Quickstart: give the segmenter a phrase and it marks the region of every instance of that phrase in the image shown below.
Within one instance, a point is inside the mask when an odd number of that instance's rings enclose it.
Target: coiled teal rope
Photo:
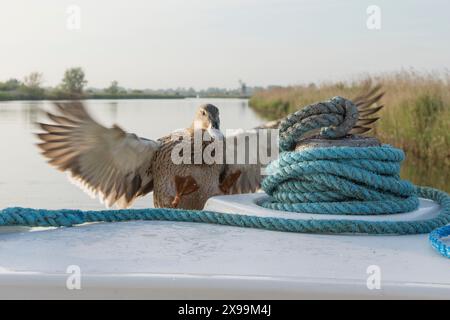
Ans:
[[[431,188],[415,186],[409,182],[399,179],[400,162],[404,159],[404,151],[384,145],[380,147],[339,147],[306,149],[298,152],[285,152],[280,155],[279,159],[271,163],[267,169],[269,175],[262,183],[263,190],[272,198],[259,202],[261,206],[270,209],[294,212],[305,212],[319,214],[354,215],[370,215],[395,214],[415,210],[419,203],[418,197],[433,200],[441,205],[441,210],[436,217],[424,220],[412,221],[374,221],[352,220],[312,220],[317,228],[314,232],[339,233],[394,234],[401,235],[427,233],[450,223],[450,197],[447,193]],[[443,231],[437,230],[430,235],[431,244],[443,255],[450,258],[449,250],[439,239],[443,237]]]
[[[320,129],[320,136],[327,138],[337,138],[344,137],[348,132],[358,121],[358,108],[349,100],[338,96],[326,101],[309,105],[292,114],[288,115],[280,124],[280,151],[291,151],[298,141],[307,134],[315,130]]]
[[[400,150],[386,145],[379,147],[337,147],[308,149],[297,152],[285,152],[280,155],[279,159],[271,163],[267,169],[269,176],[263,181],[262,186],[265,192],[273,198],[260,204],[264,207],[277,210],[323,214],[343,214],[352,215],[371,214],[392,214],[416,210],[419,203],[415,190],[415,186],[409,182],[401,180],[399,176],[400,163],[404,158],[404,153]]]

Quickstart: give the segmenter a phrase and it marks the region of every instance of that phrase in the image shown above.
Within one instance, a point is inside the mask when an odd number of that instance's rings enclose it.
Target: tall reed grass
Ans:
[[[349,98],[357,97],[369,81],[373,84],[382,84],[385,95],[381,101],[385,106],[380,113],[381,119],[376,123],[373,132],[381,141],[401,148],[405,150],[410,161],[411,166],[420,165],[422,169],[426,167],[440,168],[435,174],[436,185],[450,191],[450,136],[450,73],[421,73],[413,71],[401,71],[401,72],[362,77],[352,81],[333,83],[312,84],[304,86],[274,87],[259,91],[253,95],[250,101],[250,106],[258,113],[268,119],[277,119],[297,110],[306,105],[327,99],[337,95]],[[414,168],[408,168],[410,174],[414,175]],[[412,178],[418,182],[421,177]]]

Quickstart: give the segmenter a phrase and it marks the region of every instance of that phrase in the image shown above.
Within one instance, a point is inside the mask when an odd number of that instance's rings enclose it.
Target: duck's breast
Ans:
[[[222,169],[222,165],[212,164],[213,165],[203,164],[178,164],[171,160],[171,148],[166,146],[156,153],[152,168],[154,180],[154,204],[158,207],[171,207],[173,199],[176,195],[175,176],[185,177],[190,176],[195,179],[199,189],[191,194],[183,196],[177,208],[190,209],[202,209],[208,198],[221,194],[219,187],[219,180]]]

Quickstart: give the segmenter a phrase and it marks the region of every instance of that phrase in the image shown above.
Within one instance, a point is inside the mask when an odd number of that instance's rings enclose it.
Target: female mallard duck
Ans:
[[[219,111],[215,106],[208,104],[199,107],[190,127],[154,141],[138,137],[125,131],[115,124],[112,128],[107,128],[94,121],[80,102],[56,104],[62,115],[47,113],[48,117],[57,124],[39,124],[45,132],[38,134],[43,155],[49,158],[49,163],[62,171],[67,171],[72,179],[94,196],[98,196],[108,206],[115,205],[120,208],[129,207],[137,197],[143,196],[153,191],[154,203],[155,207],[174,207],[186,209],[202,209],[208,198],[216,195],[254,192],[259,188],[262,176],[261,171],[262,163],[258,152],[251,152],[245,140],[249,133],[244,131],[240,139],[233,136],[225,138],[223,145],[222,161],[204,162],[204,150],[216,139],[221,139]],[[372,88],[369,83],[365,93],[353,101],[362,116],[370,116],[378,111],[383,107],[368,108],[373,104],[378,102],[384,94],[378,93],[380,86]],[[173,161],[173,151],[188,140],[191,161],[201,152],[200,161],[178,163]],[[379,118],[364,118],[350,124],[350,128],[344,128],[346,132],[361,134],[370,130],[369,126]],[[239,164],[231,164],[224,160],[232,152],[234,159],[234,150],[244,147],[246,160]],[[199,150],[195,145],[195,135],[207,131],[212,139],[201,142]],[[280,121],[274,121],[255,129],[278,128]],[[265,153],[272,155],[273,145],[269,144]],[[254,131],[255,138],[261,139]],[[187,148],[181,148],[182,153]],[[257,143],[259,149],[259,139]]]
[[[258,187],[261,179],[259,166],[231,165],[217,163],[207,164],[202,159],[200,163],[174,163],[172,156],[173,149],[197,133],[207,131],[216,139],[221,139],[220,128],[219,110],[210,104],[200,106],[190,127],[154,141],[142,138],[126,132],[116,125],[108,129],[92,119],[80,101],[70,103],[55,103],[61,114],[46,113],[55,124],[38,124],[45,132],[36,134],[42,142],[37,145],[42,149],[42,154],[49,159],[49,163],[61,171],[67,171],[72,180],[93,196],[98,196],[102,202],[109,206],[115,205],[120,208],[129,207],[136,198],[153,191],[154,203],[155,207],[174,207],[186,209],[202,209],[208,198],[219,194],[254,192]],[[209,144],[202,142],[201,152]]]

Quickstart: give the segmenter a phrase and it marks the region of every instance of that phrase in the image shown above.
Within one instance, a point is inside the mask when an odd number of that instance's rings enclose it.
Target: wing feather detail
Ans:
[[[37,145],[48,160],[49,164],[61,171],[67,172],[71,181],[79,186],[93,197],[99,197],[102,202],[109,207],[115,205],[120,208],[129,207],[137,197],[144,195],[152,190],[152,184],[153,176],[150,168],[154,156],[161,143],[151,140],[140,138],[134,134],[128,133],[115,124],[112,128],[106,128],[94,120],[80,102],[71,102],[69,103],[55,103],[59,114],[47,112],[47,118],[54,123],[38,123],[43,132],[35,134],[40,141]]]

